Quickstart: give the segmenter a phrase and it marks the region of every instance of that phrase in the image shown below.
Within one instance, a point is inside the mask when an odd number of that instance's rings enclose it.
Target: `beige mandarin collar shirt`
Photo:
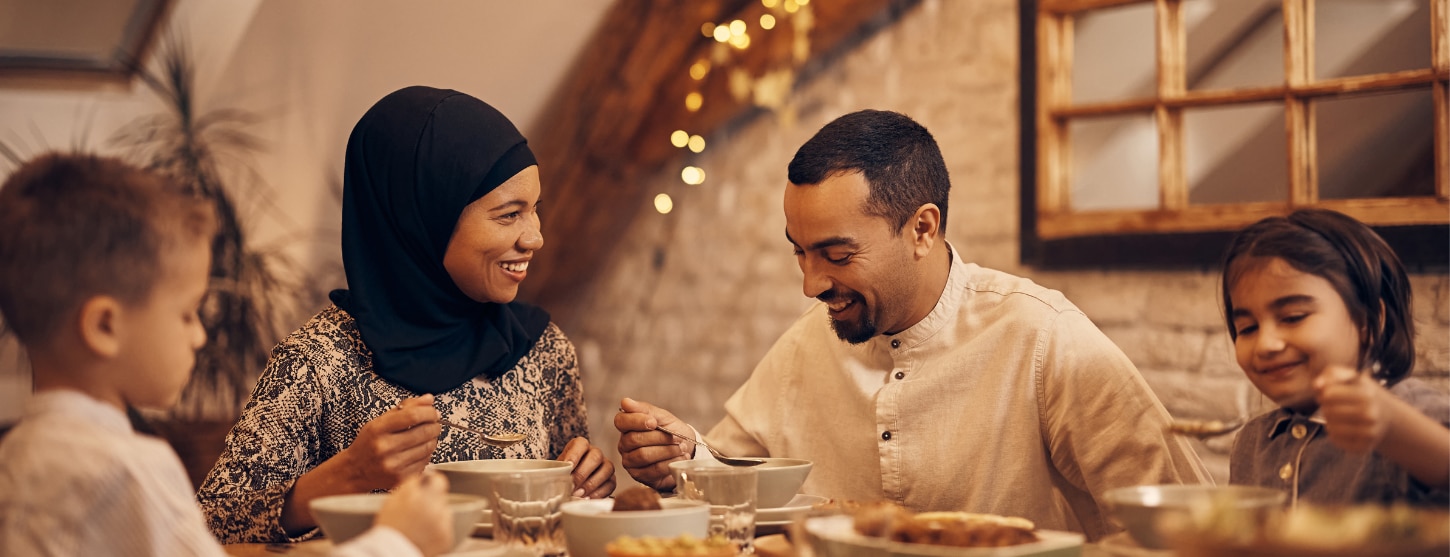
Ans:
[[[1080,531],[1095,539],[1116,530],[1108,521],[1102,493],[1112,488],[1144,484],[1211,482],[1196,454],[1184,441],[1163,433],[1170,417],[1125,355],[1059,292],[1039,286],[1029,280],[963,262],[953,249],[948,282],[935,308],[921,321],[898,335],[880,335],[856,346],[839,340],[831,329],[825,304],[815,304],[787,330],[725,405],[726,417],[704,437],[727,454],[804,458],[814,462],[804,493],[858,501],[891,500],[917,512],[957,510],[1023,516],[1043,528]]]

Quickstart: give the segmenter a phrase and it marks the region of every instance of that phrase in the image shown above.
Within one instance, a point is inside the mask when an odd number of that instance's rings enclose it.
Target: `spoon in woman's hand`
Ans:
[[[517,433],[506,433],[492,434],[466,426],[454,423],[447,420],[440,419],[440,424],[453,428],[479,435],[482,440],[487,444],[497,447],[504,448],[518,443],[528,438],[527,434]]]

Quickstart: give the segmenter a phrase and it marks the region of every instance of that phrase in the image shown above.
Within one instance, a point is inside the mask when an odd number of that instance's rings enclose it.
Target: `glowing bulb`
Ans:
[[[682,180],[687,184],[692,185],[697,185],[702,184],[705,180],[705,173],[703,169],[693,166],[687,166],[682,170],[681,175]]]
[[[706,22],[702,24],[701,31],[704,36],[710,39],[714,34],[715,24],[711,22]]]
[[[762,5],[766,8],[770,9],[776,7],[778,3],[778,0],[762,0]]]
[[[749,47],[751,41],[748,35],[740,35],[731,38],[729,42],[730,45],[740,50],[743,50]]]
[[[657,211],[662,214],[667,214],[671,212],[673,208],[673,202],[670,196],[664,193],[661,193],[654,197],[654,206]]]
[[[683,130],[676,130],[671,135],[671,143],[678,148],[682,148],[687,145],[691,138],[690,134],[689,134]]]
[[[698,81],[703,79],[707,76],[711,66],[708,60],[702,59],[695,62],[690,68],[689,72],[692,78]]]
[[[747,30],[747,24],[742,20],[737,19],[731,22],[729,26],[729,31],[731,36],[738,36],[743,35]]]
[[[760,26],[766,30],[770,30],[774,28],[776,23],[776,19],[773,15],[766,13],[768,14],[762,14],[760,18]]]
[[[715,27],[712,33],[713,38],[718,42],[726,42],[732,37],[728,26],[722,24]]]
[[[698,135],[690,135],[687,143],[689,150],[695,153],[701,153],[705,147],[705,141],[703,137]]]
[[[784,0],[783,5],[786,12],[791,13],[796,13],[799,9],[800,5],[794,0]],[[717,36],[718,39],[718,33]]]
[[[685,105],[688,111],[695,112],[699,110],[703,103],[703,96],[698,92],[690,92],[685,99]]]
[[[808,2],[811,0],[795,0],[796,3],[800,6],[805,6],[810,3]]]

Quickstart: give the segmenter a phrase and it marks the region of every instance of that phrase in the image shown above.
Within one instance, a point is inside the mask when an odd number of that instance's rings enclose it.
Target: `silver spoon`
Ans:
[[[656,427],[657,430],[685,440],[691,441],[707,449],[717,460],[726,465],[742,467],[754,466],[764,464],[764,460],[758,458],[742,457],[728,457],[703,442],[696,439],[670,430],[662,427]]]
[[[454,423],[447,420],[440,420],[441,424],[453,428],[479,435],[482,440],[487,444],[497,447],[504,448],[518,443],[528,438],[527,434],[517,433],[508,433],[492,434],[466,426]]]

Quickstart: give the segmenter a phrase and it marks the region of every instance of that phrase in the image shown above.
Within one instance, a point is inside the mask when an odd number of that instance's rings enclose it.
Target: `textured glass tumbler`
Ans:
[[[676,492],[681,498],[707,502],[710,507],[710,534],[722,536],[738,545],[743,553],[752,553],[756,504],[757,472],[751,467],[729,467],[711,462],[703,462],[699,464],[676,468],[672,471],[676,481]]]
[[[493,539],[506,545],[525,549],[540,557],[552,557],[566,555],[566,547],[562,523],[561,505],[571,500],[573,486],[572,477],[567,475],[511,474],[494,479],[491,501],[493,509]]]

